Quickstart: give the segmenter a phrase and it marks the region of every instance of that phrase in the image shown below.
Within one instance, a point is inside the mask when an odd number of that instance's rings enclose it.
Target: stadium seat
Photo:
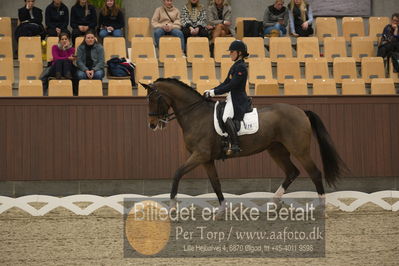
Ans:
[[[0,37],[0,58],[9,58],[13,59],[12,42],[12,41],[11,37],[7,36],[3,36],[5,37]]]
[[[317,79],[313,81],[313,95],[337,95],[336,84],[334,79]]]
[[[108,84],[108,96],[132,96],[133,94],[131,81],[129,80],[110,80]]]
[[[341,37],[327,37],[325,38],[324,39],[324,56],[328,61],[329,62],[333,62],[333,59],[337,57],[346,57],[347,55],[346,43],[345,38]]]
[[[364,79],[366,83],[370,83],[372,79],[379,78],[385,78],[385,73],[384,62],[383,58],[379,57],[363,57],[361,63],[361,67],[362,79]]]
[[[218,37],[215,39],[214,50],[214,58],[216,63],[221,63],[221,60],[224,58],[230,58],[229,52],[228,49],[230,45],[235,39],[234,37]]]
[[[373,39],[369,37],[353,37],[352,40],[352,57],[356,59],[357,62],[360,62],[363,57],[371,57],[376,56],[375,54],[374,43]]]
[[[356,63],[354,58],[346,57],[336,57],[338,58],[334,58],[333,64],[333,68],[334,78],[337,83],[341,83],[343,80],[348,79],[356,79],[357,77]]]
[[[365,83],[363,79],[346,79],[342,81],[342,95],[365,95],[366,93],[365,87]]]
[[[338,29],[337,22],[335,17],[317,17],[316,20],[316,35],[320,42],[321,42],[327,37],[337,37],[338,35]]]
[[[191,63],[196,59],[206,58],[210,58],[209,42],[208,38],[204,37],[189,37],[187,40],[187,60],[190,64]]]
[[[11,22],[11,18],[9,17],[0,17],[0,36],[5,37],[5,36],[10,37],[12,37],[12,31]]]
[[[42,52],[41,41],[40,37],[21,37],[19,38],[18,47],[18,59],[20,60],[24,58],[31,58],[39,60],[42,60]]]
[[[271,61],[269,58],[265,58],[261,59],[253,60],[249,61],[249,76],[248,80],[250,84],[254,84],[267,80],[273,80],[273,76],[272,72]]]
[[[237,17],[235,21],[236,33],[236,38],[241,41],[244,36],[244,25],[243,21],[246,20],[256,20],[256,18],[254,17]]]
[[[227,77],[229,71],[231,67],[234,63],[230,58],[224,58],[221,60],[220,67],[220,81],[223,82]]]
[[[343,35],[346,41],[350,42],[353,36],[354,37],[360,37],[365,36],[364,31],[364,25],[363,18],[361,17],[343,17],[342,21],[342,25]]]
[[[272,37],[274,38],[270,38],[269,45],[270,59],[271,57],[272,62],[276,62],[278,58],[291,58],[293,57],[291,39],[288,37]]]
[[[177,37],[161,37],[159,43],[159,61],[164,64],[165,58],[179,58],[183,57],[183,53],[181,47],[181,40]]]
[[[318,38],[314,37],[298,37],[297,40],[297,58],[299,58],[301,62],[305,62],[306,57],[307,58],[319,58],[320,56],[319,43]]]
[[[46,50],[46,58],[47,62],[51,62],[53,59],[52,52],[52,48],[53,46],[58,44],[59,37],[47,37],[46,41],[47,45]]]
[[[198,80],[196,84],[196,90],[201,94],[202,94],[206,91],[204,90],[209,90],[214,88],[220,84],[220,82],[218,80],[214,79],[210,80]]]
[[[399,83],[399,73],[395,73],[394,70],[392,62],[390,62],[389,69],[389,77],[393,79],[394,81],[394,83]]]
[[[153,42],[153,38],[151,37],[134,37],[132,38],[131,39],[131,51],[130,58],[132,62],[135,62],[137,58],[156,58],[156,54],[155,49]]]
[[[175,78],[179,80],[188,80],[187,62],[186,62],[185,58],[166,58],[164,62],[164,77],[167,78]]]
[[[374,41],[378,41],[379,39],[382,35],[383,30],[386,25],[390,23],[390,18],[388,17],[369,17],[369,37],[373,39]]]
[[[0,80],[9,80],[12,84],[14,81],[14,74],[13,59],[11,58],[0,58]]]
[[[10,80],[0,80],[0,97],[9,97],[13,96],[12,88],[12,84]]]
[[[313,80],[322,79],[329,79],[329,75],[328,64],[327,60],[324,58],[307,58],[305,61],[305,67],[306,79],[308,83],[312,83],[315,81]]]
[[[41,60],[38,60],[30,58],[20,59],[19,62],[20,70],[19,75],[19,79],[24,80],[37,80],[40,78],[41,74],[43,71],[43,64]]]
[[[72,81],[70,80],[50,80],[49,83],[48,92],[48,96],[57,96],[64,97],[73,96],[73,92]]]
[[[255,83],[255,96],[276,96],[280,95],[279,86],[277,80],[260,80],[259,82]]]
[[[196,85],[198,81],[203,80],[209,80],[213,82],[212,84],[216,83],[212,81],[218,80],[216,78],[215,64],[214,59],[210,58],[205,58],[203,59],[199,59],[195,60],[192,64],[192,82]]]
[[[249,55],[248,60],[255,59],[261,59],[265,58],[265,54],[264,39],[260,37],[244,37],[242,40],[247,46],[248,51]]]
[[[107,62],[109,60],[113,58],[127,58],[126,46],[126,42],[124,37],[105,37],[103,41],[105,57],[105,61]]]
[[[38,96],[43,96],[43,85],[41,80],[19,80],[19,96],[27,97]]]
[[[297,95],[308,95],[308,90],[306,80],[302,79],[296,79],[292,80],[287,80],[284,84],[284,95],[288,96]]]
[[[128,20],[128,40],[130,40],[134,37],[151,37],[150,26],[150,19],[146,17],[130,17]]]
[[[147,95],[146,91],[142,85],[140,83],[148,84],[153,82],[159,78],[159,70],[158,63],[157,59],[153,58],[146,58],[142,59],[138,59],[136,62],[136,81],[138,84],[138,96],[145,96]]]
[[[79,84],[78,96],[103,96],[102,80],[81,80],[80,79]]]
[[[396,94],[395,86],[394,83],[393,79],[389,78],[375,78],[377,79],[372,79],[371,84],[371,94],[374,95],[392,95]]]
[[[78,47],[83,43],[84,39],[84,37],[82,36],[80,36],[76,38],[75,41],[75,48],[77,49],[75,49],[77,52]]]
[[[301,79],[300,63],[298,59],[296,58],[291,58],[289,59],[287,58],[277,59],[277,77],[278,83],[284,83],[288,80],[297,80]]]

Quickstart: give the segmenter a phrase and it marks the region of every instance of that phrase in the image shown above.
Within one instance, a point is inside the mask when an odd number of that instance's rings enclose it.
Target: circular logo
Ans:
[[[128,241],[132,247],[138,252],[144,255],[154,255],[162,251],[168,242],[170,235],[171,225],[167,209],[155,201],[148,200],[136,203],[130,211],[126,220],[125,227],[125,233]]]

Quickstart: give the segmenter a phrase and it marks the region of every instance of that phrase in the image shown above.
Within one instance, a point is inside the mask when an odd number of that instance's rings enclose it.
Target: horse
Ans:
[[[312,159],[310,153],[310,144],[313,131],[318,142],[324,171],[324,177],[328,185],[335,187],[338,180],[347,171],[347,167],[336,150],[329,134],[319,116],[315,112],[303,110],[295,106],[281,103],[271,105],[258,110],[259,120],[259,129],[255,134],[239,136],[241,151],[237,154],[225,155],[221,148],[222,137],[215,132],[213,120],[215,101],[203,96],[191,87],[178,80],[170,78],[160,78],[151,84],[141,84],[147,91],[147,95],[149,111],[148,116],[148,125],[152,130],[163,129],[170,120],[176,118],[183,132],[184,141],[187,149],[191,155],[175,172],[170,196],[171,205],[176,204],[176,198],[179,182],[184,175],[200,165],[204,167],[222,208],[225,202],[215,164],[215,160],[225,157],[230,158],[247,156],[267,150],[271,157],[283,171],[286,175],[284,180],[274,195],[274,199],[280,199],[294,180],[299,176],[300,172],[291,160],[291,154],[301,163],[313,182],[320,198],[325,198],[325,192],[322,180],[322,174]],[[173,113],[169,113],[169,109],[173,109]]]

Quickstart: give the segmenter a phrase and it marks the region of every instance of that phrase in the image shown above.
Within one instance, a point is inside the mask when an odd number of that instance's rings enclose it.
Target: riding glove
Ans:
[[[204,96],[208,98],[210,97],[214,97],[215,95],[214,90],[207,90],[204,92]]]

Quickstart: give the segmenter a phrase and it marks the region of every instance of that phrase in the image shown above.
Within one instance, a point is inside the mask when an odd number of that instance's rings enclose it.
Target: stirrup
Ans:
[[[236,154],[242,151],[240,147],[236,144],[234,144],[230,146],[226,152],[226,155],[231,155]]]

